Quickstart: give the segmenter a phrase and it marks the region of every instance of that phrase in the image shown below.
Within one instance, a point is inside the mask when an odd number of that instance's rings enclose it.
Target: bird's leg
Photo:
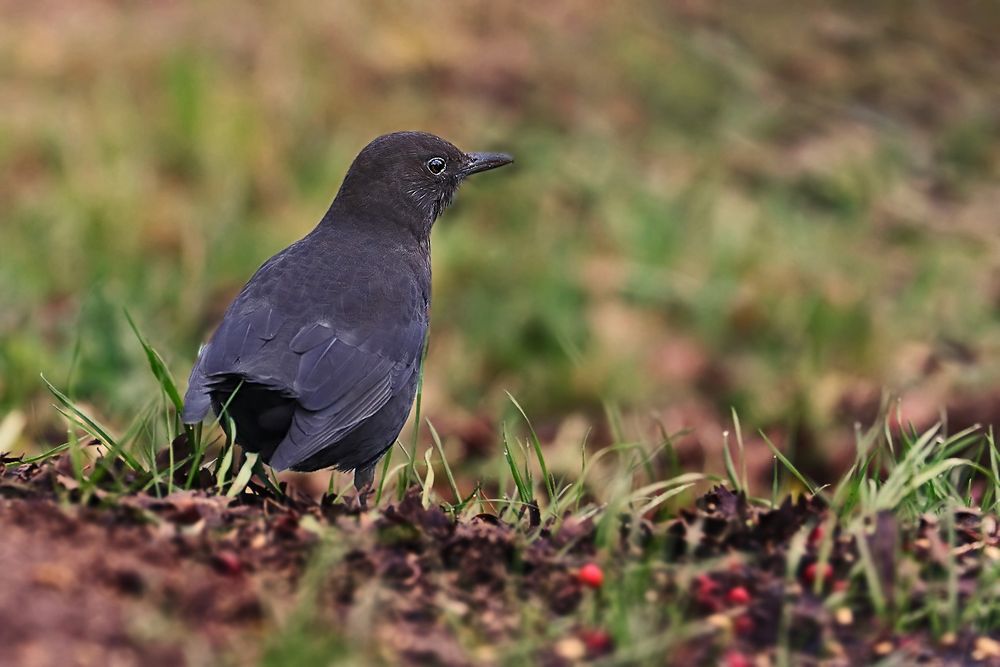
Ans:
[[[373,492],[374,468],[374,464],[361,468],[355,468],[354,483],[357,493],[357,502],[362,511],[367,511],[367,502],[368,498]]]

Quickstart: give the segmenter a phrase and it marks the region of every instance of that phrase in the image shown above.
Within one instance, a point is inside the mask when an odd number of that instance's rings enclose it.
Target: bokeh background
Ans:
[[[851,455],[854,423],[872,424],[882,404],[920,426],[936,421],[946,408],[950,427],[998,422],[1000,394],[1000,5],[988,2],[751,2],[362,3],[114,2],[0,2],[0,444],[38,450],[65,441],[65,430],[39,377],[40,372],[106,422],[124,430],[155,398],[155,384],[122,312],[126,308],[183,383],[198,348],[240,286],[264,259],[310,230],[324,212],[353,156],[373,136],[402,128],[435,131],[469,150],[505,150],[517,156],[516,166],[469,183],[434,232],[434,301],[423,411],[443,434],[454,462],[499,455],[499,424],[513,415],[506,390],[518,398],[547,442],[578,444],[675,433],[684,465],[719,469],[721,444],[734,408],[752,445],[760,428],[821,482]],[[761,468],[770,467],[769,453],[759,446]]]

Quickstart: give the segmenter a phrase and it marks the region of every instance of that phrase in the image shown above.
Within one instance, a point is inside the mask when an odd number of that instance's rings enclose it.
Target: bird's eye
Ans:
[[[446,164],[445,160],[439,156],[429,159],[426,165],[430,172],[435,175],[440,175],[444,171]]]

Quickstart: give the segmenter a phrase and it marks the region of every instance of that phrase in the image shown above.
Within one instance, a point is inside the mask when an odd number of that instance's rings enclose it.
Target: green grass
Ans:
[[[758,488],[735,472],[744,467],[742,445],[728,464],[730,488],[746,493],[755,507],[775,510],[788,491],[821,497],[828,508],[821,543],[814,545],[816,562],[827,563],[836,534],[852,537],[859,556],[846,577],[847,588],[827,594],[828,583],[820,574],[811,588],[830,612],[842,607],[873,611],[875,623],[900,635],[925,630],[938,637],[957,632],[995,632],[1000,624],[995,592],[1000,586],[1000,565],[984,559],[972,594],[959,595],[954,516],[964,508],[995,515],[1000,511],[999,450],[993,432],[973,428],[949,435],[940,425],[921,433],[906,429],[896,432],[887,416],[867,432],[858,432],[855,462],[836,485],[823,485],[809,479],[774,448],[777,465],[772,487]],[[376,514],[417,483],[424,508],[441,505],[455,521],[466,522],[487,511],[514,525],[521,548],[566,521],[594,520],[596,559],[610,579],[598,596],[581,606],[578,621],[611,631],[616,645],[615,664],[646,664],[665,651],[710,633],[705,619],[693,616],[685,582],[719,567],[718,561],[691,559],[675,562],[657,557],[665,534],[655,530],[653,544],[621,554],[622,526],[638,527],[645,519],[664,527],[696,494],[724,480],[699,473],[682,473],[666,479],[658,475],[653,464],[667,453],[663,443],[620,441],[581,458],[577,471],[555,478],[525,409],[511,396],[525,429],[503,428],[503,452],[496,455],[492,473],[477,480],[474,491],[463,498],[438,431],[428,422],[432,443],[402,464],[381,466]],[[220,445],[220,427],[183,431],[176,420],[174,381],[136,328],[135,336],[150,362],[151,375],[164,399],[142,414],[123,436],[116,436],[54,386],[50,386],[70,437],[47,455],[69,452],[77,485],[65,501],[113,506],[127,495],[207,486],[208,492],[235,496],[245,492],[256,456],[251,455],[232,480],[233,448]],[[295,664],[306,656],[327,660],[350,660],[369,653],[361,644],[329,630],[315,590],[323,576],[363,534],[342,534],[333,526],[316,526],[322,538],[300,583],[296,610],[266,642],[262,664]],[[526,603],[524,635],[513,644],[497,647],[504,661],[516,661],[552,645],[573,626],[572,619],[539,625],[530,623],[531,614],[545,614]],[[938,521],[948,557],[936,567],[918,560],[904,546],[921,522]],[[793,586],[806,556],[805,540],[813,525],[806,523],[787,546],[787,586]],[[897,567],[885,573],[876,530],[887,525],[900,533],[890,548]],[[780,663],[794,659],[792,617],[785,614],[776,655]],[[669,601],[646,596],[664,576],[680,584]],[[183,434],[196,438],[183,458],[174,457],[169,438]],[[743,443],[740,420],[733,414],[735,441]],[[467,635],[471,655],[485,639]],[[211,473],[206,486],[199,471]]]
[[[435,231],[434,341],[427,357],[432,419],[458,411],[502,421],[512,392],[547,426],[578,410],[593,420],[607,401],[634,415],[675,403],[705,405],[721,423],[732,405],[751,422],[799,433],[793,463],[819,470],[845,433],[839,401],[859,392],[931,390],[941,399],[1000,387],[996,356],[1000,327],[991,290],[994,225],[988,190],[998,172],[992,70],[965,69],[993,8],[838,9],[836,22],[860,32],[858,53],[827,35],[826,14],[810,7],[714,8],[710,22],[650,2],[634,13],[594,3],[556,45],[547,36],[559,20],[522,9],[477,8],[463,13],[394,6],[399,24],[376,6],[347,14],[295,1],[279,11],[286,30],[270,36],[278,8],[249,9],[244,40],[215,38],[230,23],[227,7],[146,8],[125,14],[20,14],[0,40],[6,87],[19,102],[0,111],[3,219],[0,225],[0,413],[27,419],[22,447],[37,452],[52,425],[39,370],[75,399],[88,401],[104,423],[123,427],[142,405],[143,353],[128,344],[128,325],[117,314],[126,306],[161,351],[164,365],[182,379],[229,298],[265,258],[309,230],[324,210],[352,156],[372,135],[406,126],[435,130],[470,148],[504,148],[519,159],[513,170],[469,185]],[[975,364],[949,364],[945,383],[923,377],[911,361],[914,348],[944,359],[956,343],[975,354]],[[679,339],[708,364],[688,374],[661,363]],[[882,21],[920,38],[902,44],[867,28]],[[443,31],[456,36],[445,55],[429,47]],[[958,90],[946,106],[934,92],[943,85]],[[493,26],[485,40],[475,28],[484,20]]]

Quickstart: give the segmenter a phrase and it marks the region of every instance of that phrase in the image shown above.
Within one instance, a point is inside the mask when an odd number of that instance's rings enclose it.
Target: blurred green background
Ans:
[[[458,456],[494,451],[498,421],[511,412],[504,390],[518,396],[546,440],[610,439],[607,415],[618,415],[628,438],[689,429],[679,442],[684,461],[717,469],[722,436],[734,407],[750,434],[762,427],[818,478],[852,453],[852,424],[875,420],[882,395],[903,396],[903,417],[926,424],[947,407],[951,423],[997,423],[1000,395],[1000,4],[985,2],[789,3],[785,2],[327,3],[51,2],[0,4],[0,433],[7,444],[37,449],[66,439],[39,372],[122,429],[154,397],[154,384],[121,310],[129,311],[181,380],[227,303],[262,260],[310,230],[324,212],[353,156],[375,135],[403,128],[435,131],[468,150],[505,150],[517,156],[515,167],[468,184],[434,231],[434,301],[424,407]]]

